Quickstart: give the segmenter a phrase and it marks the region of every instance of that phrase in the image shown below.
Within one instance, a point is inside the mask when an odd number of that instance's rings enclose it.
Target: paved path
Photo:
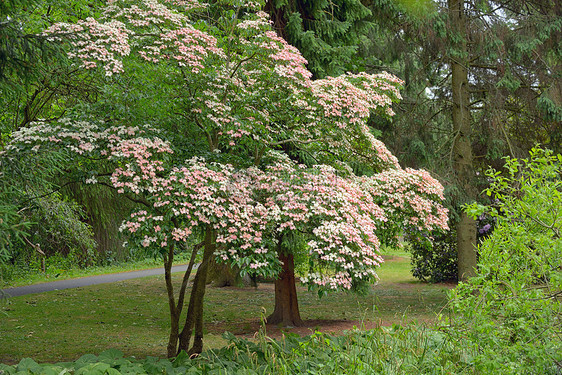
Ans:
[[[67,289],[99,284],[108,283],[131,279],[164,274],[164,268],[154,268],[156,269],[151,269],[103,275],[79,278],[77,279],[62,280],[51,282],[11,288],[0,290],[0,298],[14,297],[50,291]],[[187,265],[178,265],[172,267],[172,272],[183,272],[187,269]]]

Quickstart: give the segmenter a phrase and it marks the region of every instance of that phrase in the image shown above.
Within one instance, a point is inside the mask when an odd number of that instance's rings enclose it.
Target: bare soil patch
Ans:
[[[319,332],[337,335],[353,329],[369,330],[384,326],[390,326],[405,323],[399,319],[394,320],[384,319],[369,319],[365,320],[343,319],[306,319],[303,315],[304,325],[297,327],[284,327],[265,323],[265,335],[271,338],[280,339],[288,333],[303,336],[309,335]],[[264,329],[263,322],[257,319],[234,322],[226,322],[218,321],[207,325],[208,332],[219,335],[228,330],[237,336],[250,339],[258,336],[260,329]],[[384,284],[384,288],[414,294],[421,293],[429,285],[417,282],[392,282]],[[243,293],[262,292],[271,296],[274,292],[274,285],[270,283],[260,283],[257,288],[249,287],[225,287],[216,289],[236,293]],[[441,289],[453,289],[457,283],[439,283],[432,286]],[[314,302],[313,309],[326,309],[325,299],[321,299]],[[416,317],[416,321],[430,325],[435,321],[429,317]],[[404,261],[402,257],[386,257],[385,262]],[[303,287],[299,285],[300,292],[299,300],[306,298]],[[394,304],[399,305],[400,303],[397,299]],[[329,308],[335,308],[333,304]]]
[[[266,325],[266,335],[273,338],[280,338],[287,333],[298,334],[296,335],[303,336],[310,335],[316,332],[335,334],[340,334],[346,331],[357,328],[366,330],[373,329],[383,326],[391,326],[392,322],[382,321],[375,322],[371,321],[363,321],[365,322],[354,320],[355,321],[339,320],[308,320],[303,322],[306,325],[299,327],[282,327],[271,325]]]

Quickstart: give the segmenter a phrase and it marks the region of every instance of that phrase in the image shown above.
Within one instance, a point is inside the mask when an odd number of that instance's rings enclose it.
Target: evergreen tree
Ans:
[[[322,0],[307,1],[297,0],[269,0],[266,4],[265,9],[270,15],[276,32],[291,44],[299,49],[308,62],[308,68],[316,78],[322,78],[328,76],[336,76],[345,72],[361,70],[363,65],[359,57],[358,52],[362,43],[366,42],[365,37],[372,26],[371,19],[371,11],[359,0],[338,0],[334,1]]]
[[[382,137],[404,164],[417,167],[423,166],[440,176],[446,185],[452,208],[458,208],[462,203],[476,199],[478,191],[486,187],[486,180],[479,177],[489,165],[501,167],[502,156],[523,156],[537,141],[555,149],[560,147],[560,42],[560,4],[556,1],[492,1],[434,2],[432,7],[424,5],[426,12],[413,12],[398,1],[378,1],[371,5],[377,26],[372,36],[371,54],[381,57],[368,63],[370,69],[386,69],[405,79],[404,98],[398,108],[394,124],[380,123],[376,125],[383,133]],[[467,243],[475,239],[476,228],[472,222],[471,228],[458,231],[458,242],[467,244],[462,254],[468,254],[475,246]],[[459,214],[455,220],[466,229],[468,219]],[[471,252],[469,264],[474,265],[474,251]],[[393,52],[381,55],[380,50]]]

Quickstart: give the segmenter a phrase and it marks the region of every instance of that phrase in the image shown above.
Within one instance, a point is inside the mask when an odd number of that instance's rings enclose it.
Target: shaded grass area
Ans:
[[[0,302],[0,363],[17,363],[22,357],[31,357],[40,362],[53,362],[75,360],[85,353],[100,353],[109,348],[115,348],[130,356],[141,358],[148,356],[164,357],[169,325],[169,316],[163,276],[158,276],[121,282],[12,298]],[[381,282],[372,288],[371,294],[360,296],[348,293],[333,293],[321,299],[302,286],[298,287],[301,316],[306,320],[335,320],[394,323],[416,320],[431,322],[446,303],[446,291],[452,286],[444,285],[429,285],[417,282],[410,276],[408,259],[400,257],[388,260],[379,271]],[[219,348],[227,343],[221,336],[225,330],[242,335],[253,335],[262,315],[273,310],[273,285],[262,284],[257,288],[209,288],[206,295],[205,317],[206,329],[205,344],[207,348]],[[175,282],[179,284],[181,274],[175,274]]]

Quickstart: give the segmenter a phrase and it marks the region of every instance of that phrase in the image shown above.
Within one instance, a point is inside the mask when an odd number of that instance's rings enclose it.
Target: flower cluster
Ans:
[[[342,128],[346,127],[348,123],[352,124],[363,120],[369,117],[372,110],[379,108],[390,108],[391,103],[401,98],[398,88],[404,82],[385,72],[381,74],[373,75],[365,73],[353,74],[348,73],[344,75],[314,81],[313,86],[318,98],[319,104],[323,107],[326,117],[339,119],[338,126]]]
[[[269,18],[268,14],[262,11],[258,11],[256,14],[256,19],[246,19],[241,22],[237,24],[237,27],[241,29],[248,30],[248,29],[253,30],[260,31],[267,27],[269,27],[272,23]]]
[[[110,0],[103,12],[103,19],[120,19],[125,22],[134,27],[147,27],[156,25],[160,26],[169,24],[181,27],[185,25],[189,20],[182,13],[174,11],[164,4],[155,0],[144,0],[140,1],[124,0]],[[190,10],[203,7],[205,6],[197,1],[179,1],[166,1],[170,5],[182,8],[184,10]]]
[[[71,58],[76,58],[80,60],[82,66],[86,69],[92,69],[97,67],[100,63],[107,76],[123,72],[123,65],[121,57],[129,55],[130,51],[129,38],[129,32],[123,23],[116,20],[111,20],[107,22],[100,22],[92,18],[79,21],[75,24],[59,23],[53,25],[44,31],[44,35],[48,35],[50,40],[59,40],[68,39],[73,49],[67,54]]]
[[[393,168],[376,174],[370,177],[361,177],[361,184],[364,189],[368,190],[390,219],[389,222],[398,230],[397,226],[412,227],[421,231],[448,230],[448,210],[440,203],[444,201],[443,186],[426,171],[409,169]]]
[[[217,40],[210,35],[187,25],[187,26],[161,33],[158,39],[151,45],[145,46],[144,50],[138,52],[145,60],[157,63],[162,59],[173,60],[181,67],[186,67],[191,73],[198,73],[205,68],[204,63],[205,59],[211,54],[219,56],[223,56],[222,50],[216,48]]]
[[[161,154],[172,154],[169,144],[157,137],[147,137],[143,136],[150,127],[146,126],[142,130],[140,127],[120,126],[105,128],[95,123],[87,121],[73,121],[67,118],[63,118],[57,123],[46,123],[42,121],[30,123],[28,127],[20,129],[12,134],[12,141],[6,148],[6,152],[22,152],[26,149],[36,152],[47,152],[54,148],[61,149],[69,152],[69,162],[79,156],[87,160],[96,160],[105,159],[119,163],[114,169],[111,178],[113,184],[121,194],[125,189],[136,194],[146,191],[150,193],[154,191],[154,181],[158,178],[157,174],[163,170],[163,163]],[[94,183],[98,181],[93,171],[88,171],[87,183]]]

